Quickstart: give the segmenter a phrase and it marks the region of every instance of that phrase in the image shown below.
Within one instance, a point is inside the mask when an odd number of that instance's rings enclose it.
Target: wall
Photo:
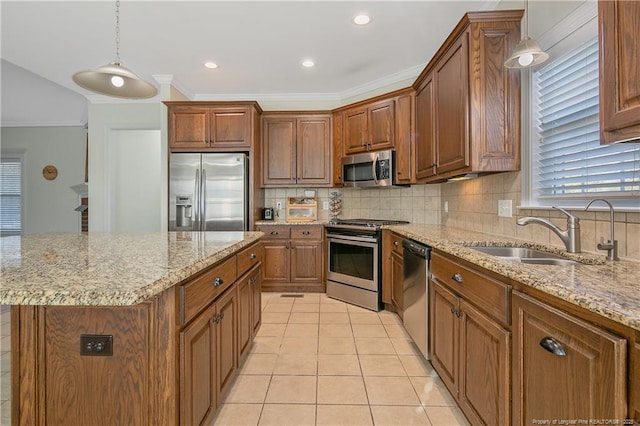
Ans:
[[[323,188],[315,189],[318,200],[318,219],[325,221],[329,219],[329,210],[322,210],[323,202],[329,200],[329,193],[336,191],[341,193],[343,209],[340,218],[362,218],[404,220],[420,224],[440,224],[440,185],[414,185],[409,187],[396,188],[370,189],[339,188],[331,189]],[[265,206],[275,208],[277,201],[281,201],[283,208],[277,220],[286,220],[285,209],[287,197],[303,196],[305,188],[265,189]]]
[[[1,149],[25,150],[23,163],[24,169],[23,228],[25,233],[62,232],[80,232],[80,213],[73,211],[80,204],[78,196],[70,187],[84,182],[85,164],[86,130],[82,127],[2,127],[1,132]],[[58,171],[56,180],[47,181],[42,174],[42,169],[47,165],[54,165]]]
[[[112,230],[113,194],[112,186],[115,181],[114,173],[118,174],[117,163],[111,163],[113,154],[111,146],[115,136],[115,131],[122,130],[160,130],[166,121],[162,116],[163,111],[166,117],[166,110],[161,102],[151,103],[90,104],[88,113],[89,119],[89,191],[90,209],[89,232],[107,232]],[[161,223],[166,223],[166,200],[168,167],[166,134],[161,140],[160,178],[155,189],[160,191],[160,202],[157,208],[160,212],[161,218]]]

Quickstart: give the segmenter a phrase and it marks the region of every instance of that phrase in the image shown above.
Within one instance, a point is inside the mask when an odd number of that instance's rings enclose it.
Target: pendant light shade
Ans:
[[[115,30],[116,38],[116,59],[111,63],[101,66],[94,70],[86,70],[75,73],[72,77],[75,83],[84,88],[93,92],[109,96],[122,98],[141,99],[150,98],[156,95],[157,91],[156,87],[140,78],[131,70],[121,65],[120,60],[119,13],[120,1],[116,0],[116,26]]]
[[[505,61],[504,66],[508,68],[525,68],[543,63],[549,58],[549,55],[541,49],[538,43],[528,35],[528,18],[529,14],[528,9],[528,0],[525,0],[524,4],[525,12],[525,35],[515,47],[510,57]]]
[[[153,97],[157,94],[157,89],[151,84],[141,79],[133,72],[117,63],[110,63],[93,70],[80,71],[74,74],[72,78],[76,84],[88,90],[98,93],[114,97],[125,98],[139,98],[141,99]]]
[[[516,46],[511,56],[504,63],[505,67],[510,68],[524,68],[545,62],[550,56],[542,50],[536,41],[527,36],[525,36]]]

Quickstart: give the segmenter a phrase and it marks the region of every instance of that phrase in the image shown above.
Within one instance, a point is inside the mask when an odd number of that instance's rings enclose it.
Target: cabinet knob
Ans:
[[[272,231],[271,230],[270,235],[279,235],[279,232],[277,231]]]
[[[222,278],[221,277],[217,277],[214,279],[213,286],[216,287],[217,287],[223,284],[224,282]]]
[[[303,231],[302,234],[305,235],[310,235],[310,231]]]
[[[399,246],[399,242],[398,241],[394,241],[393,244],[395,246]]]
[[[220,316],[218,315],[217,314],[215,318],[214,316],[213,322],[216,324],[218,324],[220,321]]]
[[[539,344],[543,348],[549,352],[554,354],[558,356],[566,356],[566,351],[558,341],[551,337],[547,336],[542,339]]]
[[[461,274],[457,273],[454,273],[451,278],[458,283],[463,283],[463,278]]]
[[[256,254],[255,253],[251,253],[249,257],[251,258],[249,259],[254,259],[256,258]]]

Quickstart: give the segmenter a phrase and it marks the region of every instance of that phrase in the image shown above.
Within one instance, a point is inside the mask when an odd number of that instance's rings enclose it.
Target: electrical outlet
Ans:
[[[498,200],[498,216],[501,217],[512,217],[512,200]]]
[[[323,201],[323,205],[322,206],[323,210],[329,210],[329,202],[327,201]]]
[[[80,337],[80,355],[85,356],[113,356],[113,335],[92,335],[82,334]]]
[[[281,210],[282,206],[282,204],[279,200],[277,203],[276,201],[276,210],[279,210],[277,211]]]
[[[444,204],[444,208],[443,208],[445,213],[448,212],[448,201],[445,201]]]

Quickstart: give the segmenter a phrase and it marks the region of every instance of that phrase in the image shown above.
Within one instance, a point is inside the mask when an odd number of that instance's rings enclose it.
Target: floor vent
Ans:
[[[304,296],[304,294],[281,294],[280,297],[289,298],[303,298]]]

